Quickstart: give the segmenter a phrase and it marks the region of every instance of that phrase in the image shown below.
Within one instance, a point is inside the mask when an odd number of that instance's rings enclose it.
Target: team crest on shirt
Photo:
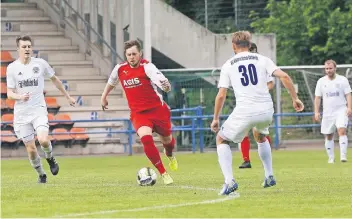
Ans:
[[[38,74],[39,72],[39,67],[35,66],[35,68],[34,66],[32,70],[34,74]]]

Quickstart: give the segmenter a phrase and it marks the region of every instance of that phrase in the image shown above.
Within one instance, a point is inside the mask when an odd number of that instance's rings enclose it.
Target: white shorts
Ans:
[[[224,123],[221,128],[219,132],[220,137],[228,141],[231,141],[235,143],[240,143],[252,128],[256,128],[258,132],[265,135],[269,135],[269,128],[272,122],[274,110],[272,109],[262,114],[258,115],[247,116],[239,115],[234,111]]]
[[[45,111],[41,110],[37,110],[40,111],[33,115],[33,119],[28,123],[23,123],[17,122],[19,123],[14,122],[14,130],[18,138],[22,140],[24,143],[33,140],[35,131],[39,132],[38,131],[38,129],[42,129],[49,130],[48,115],[48,114],[45,108]]]
[[[323,116],[321,124],[321,133],[324,134],[331,134],[335,133],[336,129],[341,128],[347,128],[348,124],[348,117],[346,114],[346,109],[344,109],[335,114],[335,116],[327,117],[325,117]]]

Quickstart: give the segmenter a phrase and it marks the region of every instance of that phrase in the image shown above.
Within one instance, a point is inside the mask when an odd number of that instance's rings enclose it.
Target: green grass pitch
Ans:
[[[240,197],[229,199],[216,195],[222,184],[223,178],[218,165],[216,153],[192,154],[178,154],[179,168],[178,172],[170,172],[175,182],[173,186],[164,186],[160,177],[154,187],[139,187],[136,182],[136,173],[139,168],[150,166],[149,162],[144,155],[124,156],[64,157],[57,157],[60,167],[60,173],[55,177],[51,175],[46,161],[42,160],[48,175],[48,183],[44,185],[36,184],[37,176],[26,159],[2,160],[1,175],[1,203],[2,217],[80,217],[84,218],[91,217],[113,218],[117,217],[130,218],[143,217],[174,218],[178,217],[187,218],[254,217],[258,218],[269,217],[330,217],[339,218],[352,216],[352,162],[329,164],[323,147],[322,150],[290,151],[273,151],[274,172],[277,182],[277,186],[265,189],[260,186],[263,180],[263,169],[256,152],[251,152],[253,168],[241,170],[237,168],[241,161],[240,152],[235,152],[233,162],[235,177],[239,184],[239,191]],[[167,166],[167,160],[163,157],[164,162]],[[335,155],[340,154],[336,149]],[[350,157],[352,152],[349,148]]]

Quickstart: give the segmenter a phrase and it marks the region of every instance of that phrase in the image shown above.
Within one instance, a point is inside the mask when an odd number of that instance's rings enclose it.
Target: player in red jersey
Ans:
[[[112,71],[109,79],[101,98],[101,103],[103,110],[107,109],[108,103],[107,96],[120,80],[121,85],[125,92],[129,107],[131,111],[130,119],[144,147],[144,152],[153,165],[157,168],[163,179],[165,185],[173,184],[173,179],[166,171],[162,162],[159,152],[154,143],[152,133],[157,132],[164,147],[164,152],[170,161],[169,164],[171,170],[177,170],[178,164],[173,152],[175,141],[172,135],[171,130],[170,111],[168,106],[163,100],[162,96],[157,91],[157,86],[165,92],[171,91],[171,86],[167,78],[157,69],[155,65],[142,58],[141,46],[137,40],[126,41],[124,48],[127,62],[116,65]]]
[[[250,140],[248,134],[242,141],[240,144],[241,148],[241,151],[243,159],[244,162],[238,167],[240,168],[251,168],[250,155],[249,157],[250,147]],[[251,48],[250,46],[249,51],[254,53],[258,53],[256,44],[255,43],[251,43]],[[271,77],[272,78],[268,78],[268,82],[267,82],[269,90],[273,89],[274,85],[273,78]],[[266,137],[271,145],[271,140],[269,136],[266,136]]]

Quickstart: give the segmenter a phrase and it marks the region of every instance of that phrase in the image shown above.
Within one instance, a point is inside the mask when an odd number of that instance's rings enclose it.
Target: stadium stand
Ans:
[[[7,80],[6,79],[6,66],[5,65],[1,65],[1,81]]]
[[[1,50],[1,65],[7,65],[13,61],[14,59],[10,53],[10,52],[5,50]]]
[[[54,69],[57,76],[61,79],[71,95],[77,100],[78,106],[74,108],[68,105],[67,101],[52,83],[49,78],[45,80],[45,99],[48,106],[50,129],[54,133],[52,134],[53,144],[58,145],[62,144],[66,147],[70,147],[73,145],[83,146],[92,145],[92,147],[103,146],[113,146],[118,147],[121,134],[85,134],[85,132],[96,131],[118,130],[124,128],[123,124],[118,122],[98,123],[93,121],[85,123],[79,122],[72,122],[61,124],[54,120],[89,120],[102,119],[125,118],[129,118],[129,112],[126,101],[123,98],[123,93],[119,87],[112,92],[109,103],[110,107],[108,112],[103,112],[100,106],[100,97],[107,80],[107,76],[102,76],[99,69],[93,65],[92,57],[80,52],[79,46],[61,30],[57,26],[56,22],[52,22],[48,16],[42,10],[38,8],[36,3],[16,3],[16,5],[11,5],[11,3],[2,3],[2,10],[6,11],[3,17],[8,22],[12,24],[12,30],[2,29],[1,35],[2,39],[1,48],[1,103],[2,121],[13,121],[13,111],[14,101],[7,99],[6,76],[6,68],[17,56],[17,52],[15,40],[16,36],[27,34],[32,36],[34,48],[36,51],[35,55],[46,60]],[[2,141],[2,145],[7,146],[12,145],[14,149],[22,145],[14,140],[14,136],[7,138],[1,137],[8,142]],[[13,126],[11,125],[3,125],[0,129],[9,131],[13,134]],[[81,134],[70,134],[62,135],[57,133],[70,132],[78,132]],[[123,146],[121,143],[119,151],[123,153]],[[26,14],[26,19],[20,19],[24,13]]]

